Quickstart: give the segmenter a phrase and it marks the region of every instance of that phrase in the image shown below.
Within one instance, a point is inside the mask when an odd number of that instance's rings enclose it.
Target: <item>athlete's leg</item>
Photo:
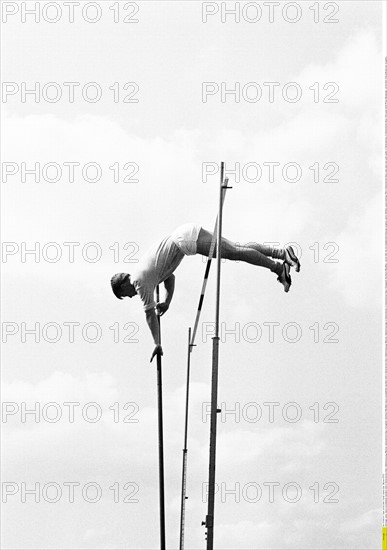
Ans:
[[[258,250],[249,246],[240,245],[222,237],[221,254],[223,258],[235,261],[243,261],[250,264],[267,268],[278,275],[282,273],[283,268],[281,263],[273,261],[267,256]],[[202,228],[199,233],[197,241],[197,253],[205,256],[209,256],[210,247],[212,239],[212,233]],[[216,248],[214,251],[214,257],[216,257]]]
[[[281,260],[285,260],[285,250],[280,248],[276,248],[265,245],[255,242],[248,242],[250,243],[245,243],[238,246],[249,248],[252,248],[265,255],[272,258]]]
[[[269,257],[285,261],[290,267],[294,267],[297,272],[301,271],[300,270],[300,263],[294,251],[293,247],[289,245],[284,248],[274,248],[269,246],[254,242],[250,243],[247,243],[239,246],[252,248]]]

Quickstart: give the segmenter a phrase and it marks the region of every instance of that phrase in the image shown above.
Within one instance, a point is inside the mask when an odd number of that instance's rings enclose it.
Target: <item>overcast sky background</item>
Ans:
[[[21,163],[99,162],[103,173],[100,182],[88,183],[78,174],[71,184],[65,174],[58,183],[21,181],[19,173],[3,181],[3,241],[16,243],[15,254],[3,258],[3,320],[18,330],[3,347],[3,400],[19,404],[58,402],[64,415],[57,423],[21,421],[20,411],[3,421],[3,480],[26,485],[67,482],[98,483],[103,493],[99,503],[84,502],[79,490],[71,504],[65,492],[58,503],[22,501],[20,491],[3,504],[3,547],[11,549],[149,549],[158,547],[158,494],[156,366],[148,364],[153,344],[139,299],[117,301],[108,283],[113,273],[132,269],[123,256],[133,251],[132,260],[180,224],[193,220],[212,230],[217,212],[219,174],[202,181],[202,163],[225,161],[228,168],[249,163],[297,162],[304,172],[299,182],[284,181],[279,171],[273,183],[264,169],[260,182],[231,179],[224,209],[224,236],[239,242],[295,242],[302,252],[300,273],[292,273],[293,287],[286,295],[272,273],[241,263],[224,262],[222,272],[221,320],[227,330],[237,327],[237,336],[225,333],[220,351],[219,402],[246,412],[246,403],[260,404],[263,418],[256,422],[230,416],[218,418],[217,482],[230,489],[240,483],[240,501],[219,491],[215,508],[215,547],[221,549],[308,549],[378,549],[381,536],[382,367],[383,315],[383,2],[341,2],[337,23],[313,23],[312,2],[299,2],[303,15],[296,24],[285,22],[279,11],[271,24],[265,11],[258,23],[221,21],[220,12],[202,23],[202,2],[139,2],[138,24],[112,23],[112,2],[103,2],[101,21],[90,25],[76,12],[75,23],[22,20],[19,12],[3,24],[3,82],[58,82],[98,82],[104,91],[102,101],[88,104],[77,91],[75,102],[21,101],[20,92],[8,97],[3,106],[3,161]],[[176,292],[169,312],[162,318],[167,547],[178,548],[181,466],[183,440],[187,329],[193,324],[205,266],[201,256],[185,258],[176,272]],[[192,361],[186,549],[204,548],[206,503],[202,502],[202,485],[208,477],[209,423],[202,421],[202,403],[210,400],[211,338],[202,336],[207,324],[214,320],[215,274],[212,270]],[[202,103],[202,82],[259,82],[264,96],[257,103],[229,99],[223,104],[218,93]],[[64,333],[56,344],[30,336],[22,343],[21,323],[36,324],[59,323]],[[88,423],[77,411],[74,424],[67,421],[65,402],[98,402],[104,411],[100,422]],[[304,96],[296,103],[285,102],[279,92],[271,104],[263,82],[292,82],[300,84]],[[19,254],[23,242],[30,246],[56,242],[64,255],[56,263]],[[139,103],[113,103],[110,88],[115,83],[137,82]],[[129,162],[139,165],[138,182],[114,182],[110,165]],[[321,168],[328,162],[339,164],[338,182],[315,182],[309,167],[319,161]],[[326,82],[337,82],[339,103],[313,102],[311,87],[317,81],[322,91]],[[138,484],[137,503],[114,502],[111,485]],[[81,248],[90,241],[100,244],[102,258],[94,264],[82,259]],[[91,321],[101,327],[101,338],[96,344],[83,341],[80,328]],[[297,402],[303,417],[296,423],[286,422],[280,412],[288,402]],[[287,482],[297,483],[303,491],[299,502],[287,502],[280,491]],[[249,482],[264,489],[259,502],[248,502],[241,491]],[[136,423],[122,423],[123,404],[137,402]],[[138,324],[137,342],[123,343],[126,322]],[[337,423],[322,422],[332,408],[322,409],[330,402],[338,404]],[[288,339],[294,338],[296,322],[302,332],[297,343],[286,342],[281,329],[290,322]],[[338,484],[337,503],[322,502],[331,490],[325,483]],[[269,503],[267,482],[279,482],[273,503]],[[109,405],[120,403],[121,421],[115,424]],[[80,322],[71,344],[65,322]],[[80,243],[70,264],[65,242]],[[337,343],[324,343],[334,324],[338,325]],[[269,421],[267,402],[278,402],[273,423]],[[310,487],[317,482],[321,490],[316,504]],[[120,261],[114,261],[112,244],[119,243]],[[268,323],[279,323],[270,343]],[[317,423],[310,407],[317,403],[321,414]],[[120,326],[119,344],[109,326]],[[315,343],[311,326],[319,327],[319,341]],[[330,11],[320,2],[321,18]],[[258,325],[263,336],[253,343]]]

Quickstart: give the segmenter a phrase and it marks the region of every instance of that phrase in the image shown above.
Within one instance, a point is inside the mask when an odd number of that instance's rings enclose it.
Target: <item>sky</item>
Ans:
[[[301,273],[291,272],[293,284],[287,295],[269,271],[239,262],[222,262],[218,425],[214,546],[219,549],[372,549],[380,547],[382,516],[381,490],[383,335],[383,139],[384,14],[382,1],[284,2],[270,8],[262,2],[78,2],[72,23],[65,2],[38,2],[36,15],[25,13],[35,2],[3,2],[2,177],[2,358],[2,502],[2,547],[9,549],[148,549],[159,548],[156,364],[148,362],[154,345],[138,298],[117,301],[110,288],[111,275],[129,271],[150,245],[190,220],[212,231],[218,207],[220,161],[224,161],[230,185],[223,211],[223,235],[237,243],[293,244],[301,259]],[[177,269],[174,299],[162,322],[167,548],[178,548],[188,326],[194,322],[205,266],[202,256],[186,257]],[[204,548],[209,434],[208,405],[211,387],[211,341],[215,311],[215,270],[212,266],[191,366],[185,549]]]

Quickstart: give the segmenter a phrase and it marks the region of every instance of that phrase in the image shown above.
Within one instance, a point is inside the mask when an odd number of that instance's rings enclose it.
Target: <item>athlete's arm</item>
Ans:
[[[159,339],[159,329],[157,317],[154,309],[153,308],[147,311],[146,312],[146,320],[152,335],[155,345],[159,345],[160,344]]]
[[[157,309],[161,317],[169,308],[169,306],[173,297],[175,285],[175,277],[172,273],[169,278],[164,281],[165,291],[166,289],[166,294],[165,301],[157,304]]]
[[[152,334],[155,346],[150,361],[152,361],[155,355],[163,355],[163,351],[160,343],[159,336],[159,327],[157,317],[154,309],[146,310],[146,320]]]

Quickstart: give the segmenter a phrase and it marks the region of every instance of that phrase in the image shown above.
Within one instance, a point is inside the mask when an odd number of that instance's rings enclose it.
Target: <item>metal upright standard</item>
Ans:
[[[157,353],[157,386],[158,408],[158,436],[159,458],[159,497],[160,519],[160,549],[165,550],[166,546],[165,537],[165,507],[164,484],[164,462],[163,439],[163,415],[162,392],[162,362],[161,355]],[[157,314],[159,335],[159,341],[161,345],[161,329],[160,316]],[[157,302],[159,302],[159,287],[157,284],[156,292]]]
[[[224,188],[228,186],[223,182],[224,170],[224,163],[221,163],[221,169],[218,222],[217,231],[217,273],[216,296],[215,335],[213,338],[212,365],[211,409],[210,432],[209,472],[208,495],[208,510],[205,523],[207,530],[207,550],[213,550],[214,528],[215,481],[216,455],[216,445],[217,417],[218,409],[217,405],[218,385],[218,370],[219,348],[219,326],[220,292],[221,259],[222,232],[222,217],[223,195]]]
[[[218,217],[217,216],[207,261],[202,287],[193,330],[189,329],[187,357],[187,372],[186,395],[185,420],[184,443],[183,453],[182,476],[181,505],[179,550],[184,550],[185,520],[185,506],[187,498],[186,493],[187,464],[188,456],[187,438],[188,434],[189,397],[190,365],[191,353],[195,344],[195,340],[203,303],[208,279],[212,260],[214,253],[217,239]],[[228,178],[226,178],[222,196],[222,207],[224,202],[227,186]],[[223,167],[220,169],[223,171]]]
[[[216,245],[217,240],[218,222],[218,216],[217,216],[214,229],[208,257],[204,277],[198,307],[193,330],[190,344],[192,349],[194,345],[195,340],[202,307],[203,303],[212,260],[214,253]],[[226,177],[223,188],[222,201],[222,209],[225,198],[226,190],[231,187],[227,187],[228,179]],[[220,164],[223,165],[223,163]]]

